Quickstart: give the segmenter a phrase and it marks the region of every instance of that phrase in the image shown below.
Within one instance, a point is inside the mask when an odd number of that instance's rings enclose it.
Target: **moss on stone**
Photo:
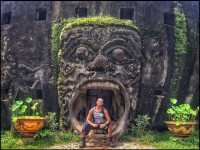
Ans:
[[[190,50],[188,47],[187,27],[186,17],[180,3],[178,1],[174,9],[175,19],[175,40],[175,55],[174,66],[175,68],[171,84],[171,96],[174,97],[178,96],[178,90],[182,74],[184,67],[185,56]]]
[[[187,53],[188,49],[187,48],[187,29],[186,18],[184,13],[179,7],[175,7],[174,9],[175,19],[175,44],[176,54],[179,55]]]
[[[133,29],[138,31],[139,30],[135,24],[132,20],[124,20],[109,16],[98,16],[94,17],[80,18],[75,18],[63,19],[64,27],[62,30],[67,30],[76,26],[87,25],[92,24],[101,25],[105,26],[106,25],[124,26],[129,27]]]

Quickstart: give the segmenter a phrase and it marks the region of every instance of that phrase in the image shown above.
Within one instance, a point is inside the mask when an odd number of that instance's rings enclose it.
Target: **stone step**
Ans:
[[[103,138],[103,139],[107,138],[107,135],[105,134],[94,134],[87,136],[87,138],[95,138],[99,139]]]
[[[109,143],[106,142],[104,143],[99,142],[95,143],[91,142],[87,142],[86,145],[86,147],[102,147],[109,146]]]
[[[94,129],[96,130],[91,130],[87,136],[86,137],[86,147],[102,147],[102,146],[104,147],[109,145],[108,138],[106,132],[105,132],[101,129]]]
[[[96,129],[92,131],[96,134],[106,134],[108,132],[106,130],[102,129]]]
[[[107,139],[103,140],[93,139],[89,139],[91,140],[86,140],[86,142],[99,143],[107,143],[108,140]]]

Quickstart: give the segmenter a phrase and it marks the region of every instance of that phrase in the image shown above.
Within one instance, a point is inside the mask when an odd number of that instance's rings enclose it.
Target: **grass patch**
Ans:
[[[138,142],[142,144],[149,145],[150,145],[156,148],[163,149],[199,149],[199,132],[198,130],[194,130],[194,131],[191,136],[190,136],[186,138],[180,138],[172,136],[168,131],[162,132],[150,131],[146,131],[145,134],[139,137],[134,136],[127,133],[124,134],[121,139],[123,140],[121,141],[131,141],[133,140]]]
[[[69,131],[64,132],[62,131],[54,131],[56,132],[49,131],[47,132],[51,132],[50,137],[46,138],[38,138],[40,139],[32,138],[22,138],[21,136],[11,133],[13,132],[7,131],[5,131],[1,133],[1,149],[36,149],[45,148],[58,144],[65,144],[74,141],[78,141],[80,140],[79,136],[76,135]]]

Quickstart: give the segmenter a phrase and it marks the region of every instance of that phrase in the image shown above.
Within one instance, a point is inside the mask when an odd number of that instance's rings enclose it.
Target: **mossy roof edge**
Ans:
[[[63,19],[61,22],[61,23],[63,27],[61,33],[60,37],[62,35],[63,31],[70,29],[74,27],[80,26],[83,25],[93,25],[91,24],[100,25],[110,25],[123,26],[128,27],[136,31],[139,31],[139,29],[136,25],[132,20],[124,19],[123,20],[118,18],[107,16],[97,16],[93,17],[79,18],[73,18]]]

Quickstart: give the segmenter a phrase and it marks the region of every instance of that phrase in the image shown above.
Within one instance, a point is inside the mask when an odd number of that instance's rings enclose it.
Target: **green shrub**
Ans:
[[[176,121],[177,125],[181,122],[194,121],[196,117],[199,110],[199,107],[195,108],[197,109],[192,109],[190,105],[188,104],[181,104],[177,105],[177,99],[173,98],[171,98],[170,101],[170,107],[168,108],[166,113],[168,114],[169,120]]]
[[[28,97],[24,100],[15,100],[14,104],[12,106],[11,111],[12,109],[12,114],[14,117],[23,116],[37,116],[41,115],[41,113],[39,107],[39,102],[34,102],[32,98],[30,97]]]
[[[172,137],[169,131],[162,132],[150,131],[145,132],[144,136],[140,137],[139,137],[138,141],[144,144],[152,145],[154,147],[160,149],[197,149],[199,144],[199,134],[198,130],[194,130],[193,134],[189,137],[184,138]]]
[[[37,101],[33,101],[33,100],[30,96],[28,97],[24,100],[20,99],[15,100],[13,104],[12,105],[11,109],[12,113],[12,123],[15,124],[17,120],[17,118],[22,117],[30,116],[34,117],[37,116],[41,116],[42,114],[40,107],[41,103]]]
[[[60,138],[65,141],[68,141],[72,140],[73,136],[73,133],[69,132],[71,133],[66,132],[62,132],[64,133],[61,133]]]
[[[58,129],[59,123],[57,121],[56,117],[56,113],[54,112],[48,112],[46,119],[47,117],[47,125],[46,125],[48,129],[51,129],[49,130],[54,131]]]
[[[6,148],[10,149],[14,146],[16,146],[17,142],[16,138],[17,140],[17,136],[12,133],[13,132],[6,131],[4,132],[2,132],[1,135],[1,145],[2,147],[0,148]]]
[[[136,136],[140,136],[144,134],[145,131],[147,126],[150,124],[150,120],[151,118],[147,115],[138,115],[136,119],[135,118],[136,126],[135,128]]]
[[[55,134],[49,130],[47,129],[43,129],[37,133],[34,137],[35,140],[41,140],[42,139],[51,140],[55,138]]]
[[[150,120],[151,118],[147,115],[138,115],[136,119],[135,120],[135,125],[133,124],[131,124],[131,126],[128,132],[128,135],[139,137],[144,134],[145,131],[147,131],[146,129],[149,124],[150,124]]]
[[[1,148],[4,149],[40,149],[44,148],[47,149],[48,147],[52,145],[65,144],[69,142],[76,141],[78,142],[80,139],[80,137],[74,134],[70,131],[62,131],[58,130],[53,132],[51,130],[45,129],[46,130],[42,129],[34,138],[24,138],[18,135],[13,134],[12,132],[8,131],[1,132]]]

